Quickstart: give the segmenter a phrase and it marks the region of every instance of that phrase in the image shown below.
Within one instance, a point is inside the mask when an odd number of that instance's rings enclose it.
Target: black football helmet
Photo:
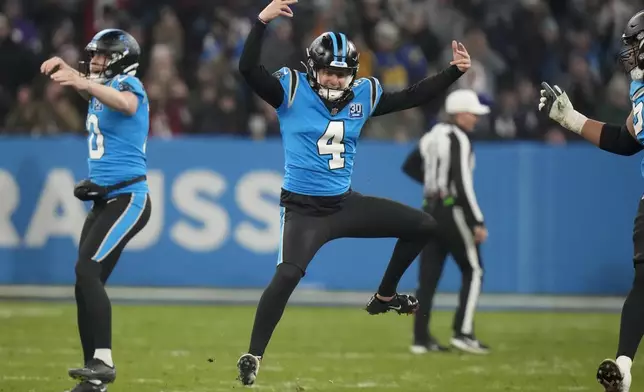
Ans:
[[[141,51],[138,43],[130,34],[122,30],[116,29],[106,29],[97,33],[87,45],[85,49],[86,60],[80,62],[79,69],[89,78],[101,82],[111,79],[120,74],[135,75],[137,69],[139,65],[139,59]],[[98,73],[92,73],[90,64],[95,54],[102,54],[106,56],[106,61],[102,70]]]
[[[641,79],[641,76],[644,76],[644,11],[640,11],[631,18],[627,24],[622,36],[623,44],[623,48],[620,54],[620,60],[624,67],[626,72],[633,74],[634,71],[642,74],[636,79]]]
[[[326,32],[316,38],[306,50],[307,58],[306,68],[310,86],[324,99],[330,102],[336,102],[345,98],[349,95],[357,73],[359,65],[359,54],[353,42],[348,39],[344,33]],[[319,71],[323,69],[345,78],[345,84],[339,88],[331,88],[320,85]]]

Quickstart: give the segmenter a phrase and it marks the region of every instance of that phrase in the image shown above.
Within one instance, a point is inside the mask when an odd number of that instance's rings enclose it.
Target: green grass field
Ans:
[[[370,316],[360,309],[289,307],[273,338],[254,388],[263,391],[295,392],[316,391],[438,391],[445,392],[468,391],[602,391],[595,379],[596,365],[604,358],[615,354],[619,314],[507,313],[480,312],[477,319],[478,336],[493,347],[494,353],[486,357],[450,353],[415,356],[409,353],[412,318],[393,314]],[[114,305],[114,356],[119,376],[109,391],[163,392],[206,392],[244,390],[236,381],[236,360],[247,348],[254,312],[254,307],[169,305],[165,306]],[[68,367],[79,365],[81,354],[76,332],[74,304],[64,303],[0,302],[0,392],[64,391],[74,385],[65,373]],[[432,326],[437,336],[447,342],[452,313],[437,312]],[[636,363],[633,373],[635,382],[631,391],[641,390],[638,383],[644,381],[644,369]]]

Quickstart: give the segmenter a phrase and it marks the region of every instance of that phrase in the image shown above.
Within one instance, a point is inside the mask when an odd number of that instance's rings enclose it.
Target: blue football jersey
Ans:
[[[86,124],[88,135],[89,156],[88,160],[90,181],[103,186],[111,185],[147,174],[146,145],[149,126],[149,105],[147,96],[141,81],[133,76],[119,75],[104,84],[110,87],[122,91],[129,91],[135,94],[139,101],[136,113],[130,116],[109,108],[94,97],[90,100]],[[147,181],[142,181],[112,192],[109,196],[125,193],[136,192],[148,192]]]
[[[284,101],[277,110],[285,157],[285,174],[283,188],[294,193],[311,196],[334,196],[342,194],[349,190],[358,140],[363,126],[373,112],[382,95],[382,88],[376,78],[365,78],[356,80],[353,86],[354,97],[340,112],[332,114],[323,102],[320,96],[310,86],[305,73],[295,71],[288,68],[281,68],[275,75],[280,81],[284,91]]]
[[[630,88],[630,97],[633,109],[633,123],[636,137],[639,143],[644,145],[644,134],[642,131],[644,124],[643,118],[644,112],[644,81],[632,81]],[[644,158],[641,164],[641,173],[644,177]]]

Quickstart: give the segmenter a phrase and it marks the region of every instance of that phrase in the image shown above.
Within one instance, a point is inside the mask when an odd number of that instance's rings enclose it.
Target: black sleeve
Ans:
[[[484,225],[484,219],[480,209],[474,192],[472,178],[472,173],[469,165],[462,163],[469,162],[469,158],[470,150],[464,147],[457,136],[450,134],[450,174],[454,181],[458,197],[458,203],[463,209],[466,221],[470,227],[477,225]]]
[[[422,184],[424,183],[424,169],[423,160],[421,155],[419,146],[416,147],[407,157],[402,167],[403,172],[413,179]]]
[[[631,156],[641,151],[644,147],[637,141],[633,137],[628,130],[626,125],[618,126],[620,125],[606,124],[602,127],[599,146],[602,150],[619,155],[627,156]]]
[[[265,67],[260,64],[261,48],[263,36],[266,29],[266,25],[258,19],[253,26],[246,40],[239,62],[239,71],[251,88],[265,101],[275,108],[278,108],[282,103],[284,99],[284,91],[278,79],[273,76]]]
[[[426,78],[415,84],[401,91],[390,93],[383,93],[377,106],[372,116],[379,116],[394,112],[405,110],[425,104],[436,98],[446,91],[450,85],[460,78],[464,74],[454,65],[433,76]]]

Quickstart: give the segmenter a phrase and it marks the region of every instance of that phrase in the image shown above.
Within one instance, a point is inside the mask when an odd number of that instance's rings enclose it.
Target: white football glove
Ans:
[[[554,89],[546,82],[541,82],[542,87],[540,101],[538,107],[539,111],[546,113],[551,119],[557,122],[567,129],[581,135],[583,126],[587,120],[587,117],[576,111],[566,93],[559,87],[555,84]]]

